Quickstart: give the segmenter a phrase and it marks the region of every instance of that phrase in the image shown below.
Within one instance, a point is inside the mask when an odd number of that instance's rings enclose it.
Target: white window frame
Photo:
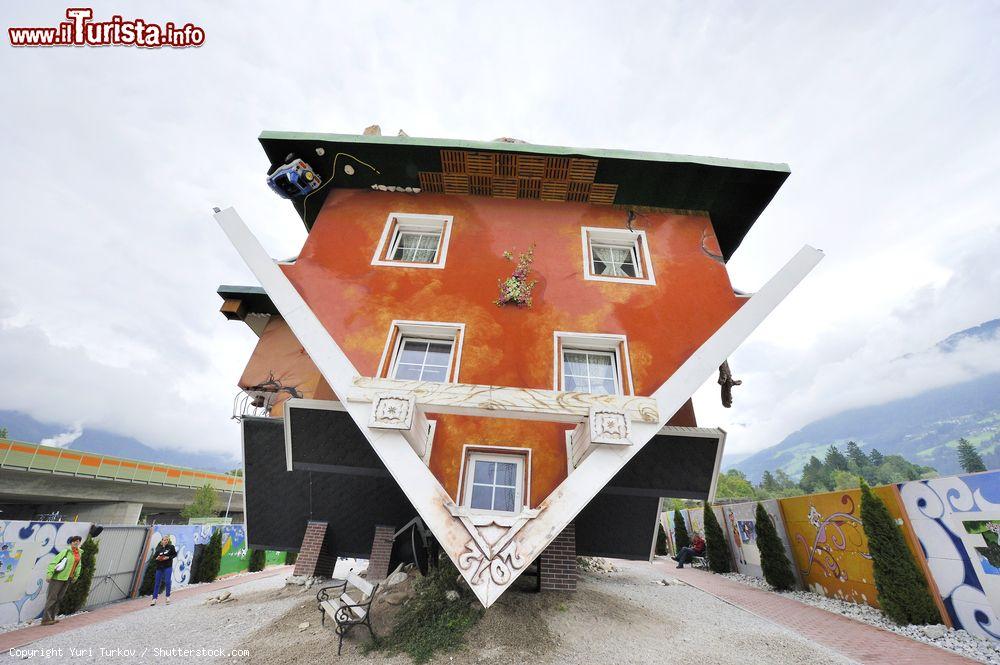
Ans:
[[[617,229],[598,227],[581,227],[582,249],[584,276],[586,280],[643,285],[656,285],[649,244],[644,230],[630,231],[626,229]],[[593,253],[592,248],[594,244],[601,246],[616,246],[630,249],[635,260],[637,274],[635,278],[620,276],[598,275],[593,272]]]
[[[587,355],[602,356],[610,357],[612,362],[614,390],[611,394],[616,395],[622,395],[620,363],[620,359],[617,351],[581,348],[575,346],[569,347],[564,346],[562,350],[562,379],[565,386],[566,370],[566,359],[565,357],[567,353],[575,353]],[[589,369],[587,377],[575,377],[578,378],[587,378],[589,384],[592,378],[589,374]]]
[[[531,449],[467,444],[463,448],[463,453],[460,471],[460,505],[474,515],[516,515],[530,508]],[[476,509],[471,508],[472,490],[475,465],[476,460],[510,463],[517,463],[517,474],[518,482],[515,493],[515,511]]]
[[[398,367],[400,354],[406,342],[414,342],[430,344],[449,344],[450,349],[445,367],[445,380],[440,383],[447,383],[452,372],[455,349],[455,339],[418,337],[406,335],[400,335],[397,342],[396,352],[394,354],[393,361],[389,370],[389,378],[397,379],[396,374]],[[427,367],[427,363],[421,364],[421,373],[423,373],[423,369]],[[426,379],[399,379],[402,380],[416,380],[423,381]]]
[[[456,323],[404,320],[392,320],[375,376],[393,379],[400,350],[404,339],[412,339],[435,342],[448,341],[452,342],[452,350],[450,355],[448,377],[444,383],[458,383],[465,332],[465,323]]]
[[[553,334],[553,390],[564,391],[564,361],[563,354],[567,351],[579,350],[589,352],[599,352],[614,353],[617,374],[616,381],[619,395],[634,395],[634,385],[631,370],[627,337],[619,334],[603,334],[556,331]]]
[[[388,216],[370,265],[377,266],[444,269],[445,265],[454,216],[392,212]],[[440,233],[439,247],[434,261],[429,263],[400,261],[391,259],[399,240],[400,235],[408,231],[418,233]]]

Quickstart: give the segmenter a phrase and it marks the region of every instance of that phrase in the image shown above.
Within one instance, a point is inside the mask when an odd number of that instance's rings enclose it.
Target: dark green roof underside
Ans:
[[[217,292],[223,300],[233,299],[242,300],[247,308],[248,313],[268,314],[275,315],[279,312],[263,287],[249,286],[223,285],[218,287]]]
[[[594,158],[599,159],[595,182],[618,184],[615,205],[646,206],[707,212],[711,217],[724,257],[728,260],[790,173],[787,165],[668,154],[440,139],[299,133],[265,131],[258,137],[271,163],[283,161],[290,152],[308,161],[324,180],[324,187],[309,198],[306,215],[299,200],[293,204],[309,230],[331,187],[370,189],[372,184],[419,188],[418,172],[441,172],[440,149],[447,149]],[[342,152],[333,184],[327,187],[335,156]],[[351,164],[356,172],[349,177],[343,171],[344,164]],[[379,170],[378,175],[354,160],[366,162]],[[321,158],[315,153],[319,146],[326,152]]]

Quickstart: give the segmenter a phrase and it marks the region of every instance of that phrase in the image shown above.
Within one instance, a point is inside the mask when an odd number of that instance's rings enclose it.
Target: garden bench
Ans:
[[[339,637],[338,648],[338,656],[340,655],[344,636],[353,626],[366,625],[373,640],[375,638],[370,621],[371,606],[379,585],[370,583],[351,571],[345,580],[320,589],[316,596],[321,616],[321,625],[325,625],[325,619],[329,613],[336,625],[335,631]],[[356,594],[361,598],[353,598],[348,592],[348,586]]]
[[[694,556],[691,561],[691,565],[695,568],[702,569],[708,569],[708,562],[707,557],[703,556]]]

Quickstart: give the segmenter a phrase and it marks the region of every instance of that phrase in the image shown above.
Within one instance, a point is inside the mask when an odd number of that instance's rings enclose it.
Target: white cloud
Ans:
[[[263,186],[266,161],[255,138],[262,129],[357,132],[373,122],[417,136],[472,138],[515,136],[539,143],[615,147],[788,162],[794,172],[729,265],[738,288],[758,286],[806,241],[827,251],[825,262],[733,358],[733,369],[746,380],[731,411],[711,408],[718,395],[698,401],[701,422],[731,426],[730,450],[745,451],[775,443],[791,430],[831,408],[893,393],[887,359],[927,347],[954,331],[996,316],[997,186],[1000,163],[1000,43],[994,39],[1000,20],[991,3],[877,3],[846,5],[533,3],[309,4],[292,11],[267,3],[176,2],[143,11],[145,19],[201,24],[208,38],[202,49],[145,51],[127,48],[0,49],[5,99],[0,135],[9,166],[0,186],[0,404],[51,421],[106,428],[158,446],[237,452],[239,432],[228,420],[234,386],[254,340],[244,327],[222,321],[214,291],[219,283],[252,283],[252,278],[208,216],[212,206],[236,204],[273,256],[296,255],[305,235],[291,208]],[[63,6],[21,2],[4,12],[7,25],[50,25],[59,21]],[[135,3],[95,2],[95,16],[136,15]]]
[[[63,448],[67,447],[82,436],[83,432],[82,426],[77,422],[71,429],[49,438],[42,439],[39,443],[42,445]]]

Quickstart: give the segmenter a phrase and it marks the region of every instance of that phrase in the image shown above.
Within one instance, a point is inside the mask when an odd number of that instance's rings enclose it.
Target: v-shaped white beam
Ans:
[[[633,446],[598,446],[527,518],[481,525],[463,513],[398,431],[369,429],[370,404],[342,401],[343,405],[422,518],[485,607],[489,607],[615,475],[653,437],[694,392],[820,261],[823,252],[807,246],[802,249],[758,292],[718,330],[652,395],[658,404],[660,423],[633,423]],[[216,219],[333,390],[340,396],[346,396],[359,373],[287,278],[231,207],[214,215]]]

